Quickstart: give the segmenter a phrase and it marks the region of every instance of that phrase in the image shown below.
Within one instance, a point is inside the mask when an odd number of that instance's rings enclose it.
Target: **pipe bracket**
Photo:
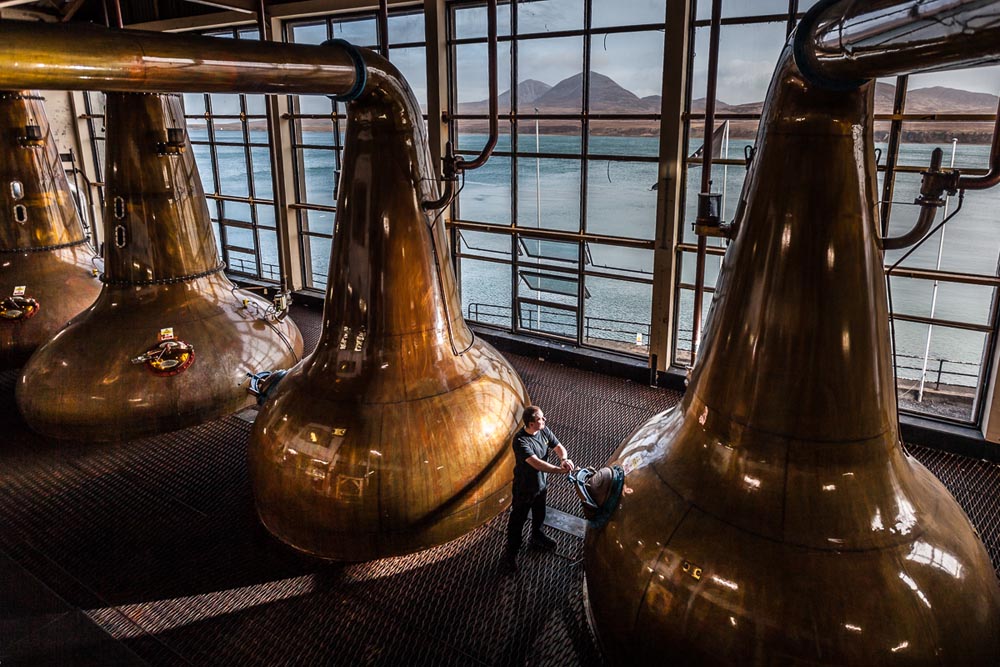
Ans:
[[[345,103],[353,101],[359,98],[365,89],[367,82],[367,66],[361,53],[358,47],[343,39],[335,38],[322,42],[321,46],[334,46],[342,48],[347,52],[355,68],[355,82],[351,89],[344,94],[332,95],[326,96],[333,101]]]

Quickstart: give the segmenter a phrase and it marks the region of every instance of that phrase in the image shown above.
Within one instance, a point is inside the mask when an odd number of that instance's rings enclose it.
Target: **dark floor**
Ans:
[[[583,616],[581,539],[553,530],[560,544],[555,553],[524,552],[520,576],[504,577],[496,567],[503,543],[504,516],[447,545],[411,556],[353,565],[329,565],[299,557],[272,539],[255,519],[244,456],[250,423],[238,415],[172,434],[119,445],[82,446],[46,440],[27,432],[12,402],[15,373],[0,374],[0,427],[5,433],[0,451],[0,664],[92,665],[475,664],[587,665],[600,662]],[[633,428],[680,399],[677,393],[514,355],[508,355],[578,464],[599,465]],[[978,527],[1000,570],[1000,466],[923,449],[912,452],[946,483]],[[561,479],[551,484],[550,506],[574,514],[579,506],[568,484]],[[298,308],[293,312],[310,345],[318,338],[319,313]]]

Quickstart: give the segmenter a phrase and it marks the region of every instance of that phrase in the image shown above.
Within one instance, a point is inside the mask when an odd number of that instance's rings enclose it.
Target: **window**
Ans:
[[[454,209],[455,248],[466,318],[479,324],[647,357],[651,317],[652,272],[663,64],[665,4],[640,0],[619,4],[598,0],[542,0],[530,3],[500,5],[498,24],[500,138],[493,156],[483,168],[467,173]],[[482,3],[458,2],[449,5],[449,66],[453,117],[451,133],[461,155],[476,156],[487,140],[488,84],[486,77],[486,8]]]
[[[346,116],[344,105],[333,102],[325,96],[298,95],[290,97],[289,125],[291,130],[295,187],[292,207],[295,211],[301,248],[303,281],[306,286],[321,289],[326,288],[336,212],[337,188],[339,184]],[[390,11],[388,23],[389,57],[411,85],[422,109],[426,110],[427,92],[423,13],[418,11]],[[356,45],[377,49],[378,41],[375,11],[337,15],[324,18],[290,22],[285,25],[287,42],[318,44],[333,38],[344,39]]]

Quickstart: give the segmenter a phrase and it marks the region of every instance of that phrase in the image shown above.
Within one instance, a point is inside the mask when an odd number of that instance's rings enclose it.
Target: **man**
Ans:
[[[530,510],[532,520],[531,545],[537,548],[552,549],[556,546],[555,541],[541,532],[546,512],[546,479],[548,473],[566,474],[573,470],[574,464],[568,457],[566,449],[546,425],[546,417],[538,406],[527,406],[523,412],[522,419],[524,425],[513,438],[512,445],[515,456],[512,502],[504,561],[505,570],[517,572],[516,557],[522,541],[522,528]],[[560,462],[558,466],[547,462],[548,455],[554,450]]]

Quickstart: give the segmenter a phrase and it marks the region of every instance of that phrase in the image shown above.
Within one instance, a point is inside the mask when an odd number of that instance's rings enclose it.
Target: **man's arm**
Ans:
[[[563,474],[568,473],[571,469],[567,469],[565,465],[557,466],[550,464],[534,455],[532,455],[526,459],[526,463],[538,471],[549,473]]]
[[[553,448],[560,461],[560,471],[568,473],[574,469],[574,464],[568,457],[567,449],[560,443]]]

